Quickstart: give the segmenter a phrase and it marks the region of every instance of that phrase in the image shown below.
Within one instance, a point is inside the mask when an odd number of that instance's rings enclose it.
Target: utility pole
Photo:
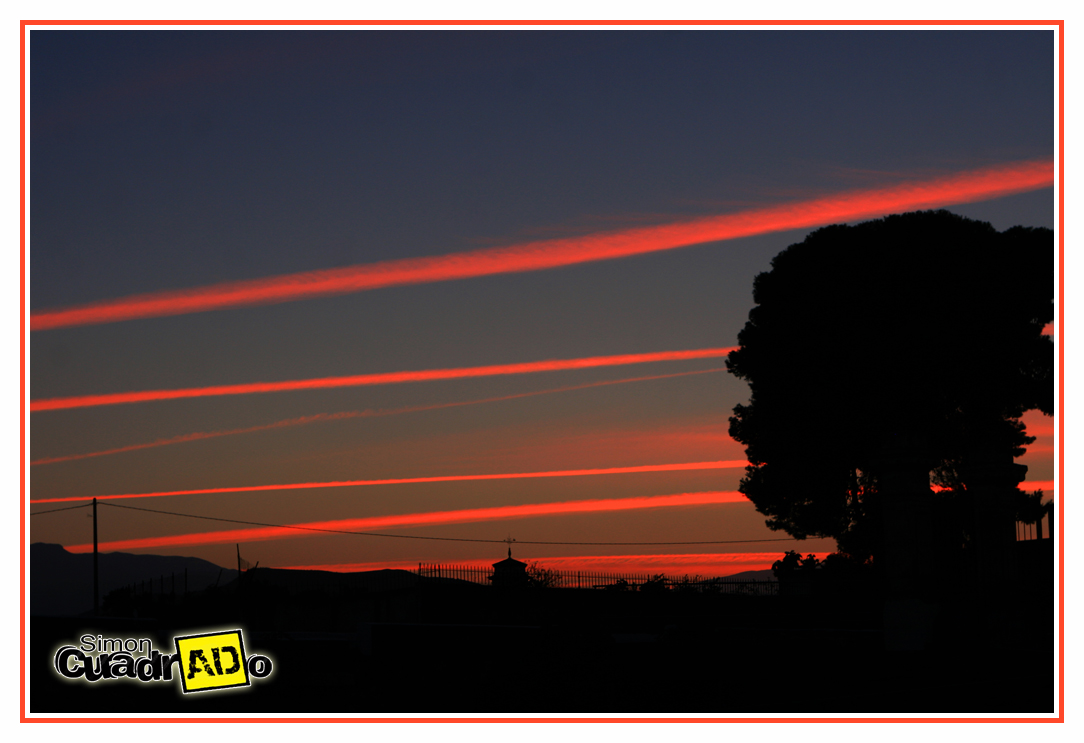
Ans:
[[[99,577],[98,554],[98,532],[97,509],[97,500],[95,496],[92,500],[93,524],[93,612],[96,617],[99,613]]]

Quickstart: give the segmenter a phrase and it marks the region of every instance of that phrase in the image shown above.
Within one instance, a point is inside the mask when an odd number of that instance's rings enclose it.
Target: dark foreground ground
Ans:
[[[189,715],[225,712],[302,713],[939,713],[1036,713],[1053,711],[1053,604],[1043,595],[1017,596],[1005,601],[947,600],[940,602],[922,650],[886,651],[882,602],[873,597],[779,597],[545,589],[506,591],[491,587],[390,575],[379,582],[262,570],[247,576],[239,600],[233,584],[210,594],[111,601],[112,617],[34,617],[30,621],[31,712],[139,713],[165,712]],[[88,632],[109,637],[150,637],[157,649],[172,651],[174,635],[243,627],[247,652],[268,655],[274,662],[273,674],[245,689],[182,695],[176,682],[143,684],[128,680],[73,682],[61,680],[51,667],[54,650]]]

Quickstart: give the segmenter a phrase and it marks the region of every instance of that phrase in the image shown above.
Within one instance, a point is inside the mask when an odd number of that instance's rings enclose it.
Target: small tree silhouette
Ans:
[[[1028,524],[1034,524],[1043,518],[1046,510],[1046,506],[1042,501],[1044,493],[1041,489],[1027,493],[1020,492],[1015,504],[1015,514],[1017,521]]]
[[[773,563],[772,568],[773,575],[778,579],[783,574],[793,574],[800,571],[805,572],[812,571],[821,567],[821,563],[817,557],[811,553],[803,558],[800,553],[793,551],[786,551],[783,558]]]
[[[557,587],[560,583],[560,575],[556,570],[544,567],[534,560],[528,563],[526,570],[530,585],[535,587],[544,588]]]
[[[652,593],[661,593],[668,590],[668,581],[665,575],[661,574],[656,574],[642,584],[639,589],[641,592]]]
[[[686,574],[671,581],[671,587],[673,591],[684,593],[697,593],[702,591],[705,585],[706,579],[700,575],[692,575]]]

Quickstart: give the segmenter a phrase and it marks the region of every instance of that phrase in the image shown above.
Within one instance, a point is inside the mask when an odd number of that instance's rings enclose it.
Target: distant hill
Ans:
[[[59,544],[33,543],[30,549],[30,614],[37,616],[77,615],[91,611],[93,607],[93,583],[92,554],[71,554]],[[190,591],[202,590],[217,581],[221,572],[220,584],[228,583],[236,577],[237,570],[223,568],[208,561],[191,557],[116,553],[99,553],[99,595],[101,600],[111,591],[130,584],[155,579],[154,591],[159,590],[159,577],[165,576],[166,590],[170,590],[170,574],[176,574],[177,590],[183,592],[185,568],[188,572],[188,587]]]
[[[770,568],[766,570],[752,571],[746,571],[727,576],[722,580],[751,581],[778,581]]]
[[[293,595],[314,591],[327,591],[333,593],[355,590],[366,592],[412,589],[416,587],[420,578],[409,570],[386,569],[371,571],[349,572],[264,568],[260,567],[246,573],[245,581],[260,585],[264,589],[271,588],[283,595]],[[445,579],[446,584],[461,584],[474,588],[476,584]]]

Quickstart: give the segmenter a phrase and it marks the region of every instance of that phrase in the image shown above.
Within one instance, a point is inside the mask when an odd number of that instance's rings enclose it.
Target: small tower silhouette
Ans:
[[[506,588],[522,586],[526,586],[529,582],[526,563],[513,559],[511,551],[511,543],[516,541],[509,536],[505,541],[508,545],[508,558],[493,564],[494,572],[490,579],[493,585]]]

